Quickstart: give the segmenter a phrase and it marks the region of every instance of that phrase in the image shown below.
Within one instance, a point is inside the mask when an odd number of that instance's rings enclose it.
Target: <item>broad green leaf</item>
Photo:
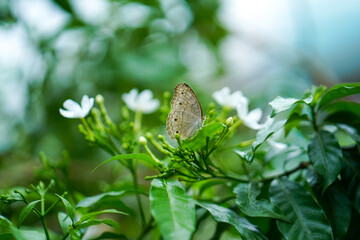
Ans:
[[[57,194],[56,194],[62,201],[65,207],[67,213],[71,220],[74,222],[75,212],[75,210],[71,203],[66,199],[63,197]]]
[[[321,206],[330,222],[336,239],[343,239],[347,233],[350,224],[351,216],[351,209],[352,207],[349,199],[344,189],[341,185],[339,181],[335,181],[322,195],[321,185],[322,186],[321,180],[315,171],[308,171],[307,174],[306,179],[313,191],[316,196],[317,200]]]
[[[342,152],[336,137],[329,132],[322,130],[320,132],[316,132],[308,147],[308,152],[309,158],[312,164],[316,170],[320,175],[322,179],[323,185],[323,191],[331,184],[335,181],[339,174],[341,170],[342,164]]]
[[[58,220],[60,225],[64,235],[65,234],[68,232],[70,226],[72,226],[72,220],[70,218],[66,213],[62,212],[58,212]]]
[[[45,233],[41,230],[26,230],[18,229],[14,227],[12,227],[12,232],[14,239],[19,240],[45,240],[46,238]]]
[[[119,214],[128,215],[127,213],[123,212],[113,209],[105,209],[105,210],[93,212],[85,214],[82,216],[81,217],[79,222],[83,222],[92,218],[101,214],[108,213],[115,213]]]
[[[296,104],[302,103],[305,104],[310,104],[312,101],[312,97],[311,95],[305,99],[286,98],[283,98],[279,96],[275,98],[272,102],[269,103],[270,106],[271,104],[272,110],[271,117],[273,117],[280,113],[289,109]]]
[[[358,147],[359,151],[360,149],[360,135],[356,129],[348,125],[344,124],[338,124],[337,127],[348,134],[356,143]]]
[[[293,128],[297,128],[299,127],[301,122],[306,121],[310,122],[309,116],[305,114],[301,114],[295,113],[291,115],[290,116],[287,120],[284,127],[285,135],[285,136],[289,136],[288,135]]]
[[[109,162],[119,160],[127,160],[134,159],[139,160],[145,163],[145,164],[149,164],[157,168],[159,167],[157,163],[148,155],[144,153],[135,153],[131,154],[127,154],[119,155],[113,157],[109,159],[104,161],[100,164],[94,169],[91,171],[93,172],[101,166]]]
[[[182,146],[187,149],[195,151],[196,150],[205,146],[207,137],[212,138],[218,133],[220,133],[225,127],[224,125],[218,122],[214,122],[203,127],[202,129],[198,130],[194,137],[190,139],[186,139],[182,141]]]
[[[120,228],[118,223],[115,221],[111,219],[93,219],[91,220],[85,221],[80,224],[76,227],[76,229],[80,229],[89,227],[90,226],[102,224],[105,224],[114,228],[118,230],[119,231],[121,231],[121,228]]]
[[[190,239],[193,231],[195,230],[195,222],[196,218],[195,211],[195,205],[193,199],[186,194],[186,191],[182,184],[178,181],[172,180],[166,180],[154,179],[151,183],[150,196],[151,212],[155,219],[164,238],[165,239]]]
[[[256,136],[256,140],[252,143],[252,150],[250,151],[241,151],[235,150],[235,153],[245,160],[251,164],[253,160],[255,155],[256,150],[273,134],[282,128],[285,122],[285,120],[281,120],[283,121],[278,121],[268,128],[266,128],[259,130]]]
[[[333,103],[332,103],[325,106],[324,107],[322,110],[324,110],[330,114],[333,114],[339,112],[347,112],[351,113],[355,116],[359,117],[360,119],[360,105],[359,103],[343,101],[338,101]]]
[[[351,95],[360,93],[360,83],[343,83],[345,84],[340,84],[333,87],[328,90],[323,94],[318,103],[317,108],[317,109],[321,109],[322,108],[329,103],[337,99],[345,97]]]
[[[248,240],[263,239],[268,239],[260,233],[256,226],[252,224],[246,219],[239,216],[233,211],[229,209],[212,203],[208,203],[202,202],[197,201],[196,204],[210,212],[210,213],[213,217],[215,221],[227,223],[235,227],[236,229],[240,234],[243,240],[244,239]]]
[[[13,238],[11,230],[12,225],[13,225],[11,221],[10,221],[6,218],[4,216],[0,215],[0,239],[13,239]]]
[[[122,196],[127,192],[125,191],[110,191],[112,192],[107,192],[82,199],[76,206],[76,208],[79,208],[84,207],[84,208],[88,207],[92,207],[98,203],[100,201],[106,198],[118,197]]]
[[[19,216],[18,225],[19,227],[22,223],[33,209],[37,203],[41,201],[42,200],[35,200],[37,201],[30,202],[27,206],[23,208]]]
[[[264,199],[258,200],[256,198],[260,193],[260,189],[258,188],[258,184],[254,182],[250,183],[241,183],[236,186],[233,191],[236,195],[236,203],[240,210],[240,211],[249,216],[254,217],[267,217],[279,219],[286,221],[289,221],[282,213],[279,208],[268,200]]]
[[[317,204],[306,190],[297,183],[289,180],[285,177],[278,179],[272,182],[270,189],[270,195],[271,201],[277,204],[284,215],[290,220],[292,224],[277,220],[277,224],[280,231],[285,238],[290,240],[293,239],[308,239],[312,240],[333,239],[333,234],[330,226],[322,209]]]

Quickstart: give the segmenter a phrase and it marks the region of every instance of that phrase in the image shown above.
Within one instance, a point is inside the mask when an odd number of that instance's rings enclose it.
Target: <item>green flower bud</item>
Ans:
[[[234,122],[232,117],[229,117],[226,121],[226,125],[229,129],[233,124]]]
[[[147,141],[145,137],[141,136],[140,135],[139,140],[140,144],[142,145],[146,145],[147,143]]]

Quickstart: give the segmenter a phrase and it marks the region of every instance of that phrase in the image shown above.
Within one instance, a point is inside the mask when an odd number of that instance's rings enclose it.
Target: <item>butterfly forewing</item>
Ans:
[[[202,115],[202,110],[201,106],[197,97],[191,88],[185,83],[181,83],[176,86],[174,96],[171,102],[171,106],[172,110],[169,114],[166,122],[168,134],[169,134],[171,138],[175,140],[175,134],[179,134],[180,139],[184,139],[192,137],[195,133],[197,129],[201,128],[203,120]]]

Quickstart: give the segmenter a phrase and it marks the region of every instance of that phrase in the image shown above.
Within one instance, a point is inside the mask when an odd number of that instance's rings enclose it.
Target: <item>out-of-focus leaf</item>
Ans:
[[[12,233],[11,231],[11,227],[13,224],[6,218],[0,215],[0,239],[13,239]]]
[[[154,166],[154,167],[158,168],[158,164],[148,155],[144,153],[135,153],[131,154],[127,154],[119,155],[113,157],[109,159],[104,161],[100,164],[94,169],[91,171],[93,172],[101,166],[109,162],[117,160],[127,160],[134,159],[139,160],[143,162],[148,165]]]
[[[196,218],[195,213],[195,205],[193,199],[187,195],[184,187],[179,181],[154,179],[151,183],[150,196],[151,212],[155,219],[159,227],[160,231],[165,239],[190,239],[192,233],[195,229],[195,222]]]
[[[214,220],[218,222],[222,222],[230,224],[235,227],[240,234],[243,239],[251,240],[256,239],[268,239],[260,233],[257,227],[250,223],[247,219],[240,217],[233,211],[229,209],[215,204],[202,202],[197,201],[196,204],[210,212],[211,215],[213,216]]]
[[[218,122],[214,122],[214,123],[209,124],[198,130],[194,137],[190,139],[186,139],[182,141],[182,146],[187,149],[195,151],[200,148],[204,147],[206,144],[206,140],[209,136],[210,139],[214,137],[214,135],[220,132],[226,127],[222,124]]]
[[[118,198],[125,195],[125,194],[129,192],[130,191],[121,190],[123,191],[115,191],[107,192],[96,195],[82,199],[76,206],[76,208],[79,208],[84,207],[84,208],[88,207],[92,207],[103,200],[109,198]],[[140,190],[142,194],[145,194],[146,196],[146,192],[142,190]],[[135,189],[133,189],[134,191],[135,193]]]
[[[19,216],[18,222],[18,226],[20,226],[22,223],[33,209],[37,203],[41,201],[42,200],[35,200],[37,201],[30,202],[27,206],[23,208]]]
[[[312,99],[312,98],[311,94],[310,96],[304,99],[287,98],[283,98],[279,96],[275,98],[272,102],[269,103],[270,106],[271,104],[272,110],[271,117],[273,117],[280,113],[289,109],[296,104],[303,103],[303,104],[307,104],[311,103]]]
[[[324,110],[330,114],[332,114],[338,112],[347,112],[351,113],[355,116],[359,117],[360,119],[360,105],[359,103],[343,101],[336,101],[338,102],[331,103],[323,107],[325,108],[321,109]]]
[[[331,224],[334,233],[335,239],[344,239],[349,227],[351,218],[351,204],[344,189],[341,185],[339,181],[335,181],[322,195],[321,185],[322,186],[321,180],[315,171],[311,171],[309,170],[306,177],[307,181],[311,187],[316,196],[317,200],[320,204]]]
[[[309,158],[312,164],[317,171],[320,175],[322,179],[323,185],[323,192],[331,184],[335,181],[339,174],[341,170],[342,164],[342,152],[336,137],[329,132],[322,130],[320,132],[316,132],[308,147],[308,152]]]
[[[323,94],[318,103],[317,108],[317,109],[321,109],[322,108],[329,103],[337,99],[345,97],[351,95],[360,93],[360,83],[343,83],[345,84],[340,84],[333,87],[328,90]]]
[[[285,120],[281,120],[283,121],[278,121],[274,123],[271,127],[262,129],[260,130],[259,131],[256,136],[256,140],[252,143],[252,151],[247,151],[247,152],[235,150],[235,153],[245,160],[250,163],[252,163],[253,160],[255,155],[256,150],[273,134],[282,128],[285,122]]]
[[[46,238],[45,233],[41,230],[26,230],[18,229],[14,227],[12,227],[12,231],[14,239],[19,240],[45,240]]]
[[[296,113],[292,114],[291,114],[289,118],[287,120],[284,126],[285,136],[287,136],[293,128],[295,128],[299,127],[301,122],[304,121],[310,121],[309,116],[305,114],[301,114]]]
[[[74,228],[70,229],[69,230],[70,239],[72,240],[81,240],[81,231],[76,229],[72,229]]]
[[[113,209],[105,209],[105,210],[94,212],[90,212],[92,213],[85,214],[80,218],[80,222],[83,222],[88,220],[92,218],[101,214],[108,213],[115,213],[119,214],[128,215],[127,213],[123,212]]]
[[[76,227],[76,229],[80,229],[89,227],[90,226],[102,224],[105,224],[114,228],[120,231],[121,231],[121,228],[120,228],[118,223],[115,221],[111,219],[93,219],[91,220],[85,221],[80,224]]]
[[[251,183],[241,183],[237,185],[234,189],[234,193],[236,194],[236,203],[240,210],[245,214],[252,217],[267,217],[279,219],[286,221],[289,221],[282,213],[279,208],[268,200],[264,199],[258,200],[256,198],[260,194],[260,190],[257,183],[253,182]]]
[[[360,135],[356,129],[348,125],[344,124],[338,124],[337,127],[342,130],[346,132],[356,143],[358,147],[359,151],[360,149]]]
[[[68,232],[69,228],[72,224],[72,220],[70,218],[66,213],[62,212],[58,212],[58,220],[61,228],[63,232],[63,234],[66,234]]]
[[[67,213],[71,220],[74,221],[75,214],[75,210],[71,203],[68,200],[61,196],[57,194],[56,194],[62,201],[65,207]]]
[[[284,214],[292,223],[292,224],[277,220],[277,224],[280,231],[286,239],[328,239],[333,239],[333,234],[330,226],[322,209],[317,204],[306,190],[297,183],[290,181],[285,177],[278,179],[272,182],[270,189],[270,197],[272,202],[276,203]]]

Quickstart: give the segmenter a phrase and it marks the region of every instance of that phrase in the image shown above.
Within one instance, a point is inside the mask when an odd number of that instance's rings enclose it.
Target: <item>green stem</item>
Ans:
[[[48,231],[46,222],[45,217],[45,197],[44,195],[46,194],[40,194],[41,198],[41,213],[40,217],[42,225],[43,226],[46,237],[47,240],[50,240],[50,236]]]
[[[135,114],[134,125],[134,129],[135,133],[138,133],[139,132],[141,128],[142,116],[142,112],[140,111],[136,111]]]
[[[94,138],[94,136],[89,126],[89,125],[85,119],[86,118],[81,118],[81,120],[86,129],[89,134],[91,140],[95,139]]]
[[[138,206],[140,214],[142,225],[144,227],[145,227],[146,221],[144,211],[141,202],[140,196],[137,191],[135,195],[136,197]],[[131,162],[129,169],[132,175],[134,186],[136,190],[138,187],[137,176],[136,169]]]

